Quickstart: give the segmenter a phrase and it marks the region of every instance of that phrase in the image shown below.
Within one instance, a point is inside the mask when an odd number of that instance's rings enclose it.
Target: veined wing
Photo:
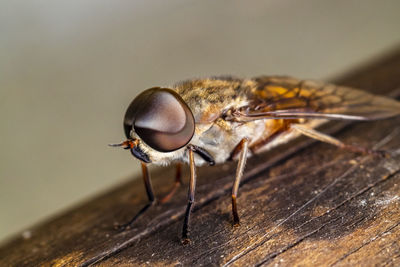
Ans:
[[[226,118],[236,121],[249,121],[261,119],[286,119],[309,118],[337,120],[374,120],[387,118],[400,115],[400,102],[390,98],[374,95],[357,89],[312,81],[302,80],[286,77],[260,77],[252,79],[256,85],[249,94],[250,104],[235,110]]]

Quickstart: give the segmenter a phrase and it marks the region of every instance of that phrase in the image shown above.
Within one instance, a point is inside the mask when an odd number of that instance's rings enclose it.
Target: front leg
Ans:
[[[188,147],[189,154],[190,172],[190,179],[188,195],[188,202],[185,215],[182,233],[182,244],[186,244],[190,243],[189,235],[190,229],[189,230],[190,219],[190,215],[192,211],[194,203],[195,190],[196,182],[196,172],[194,158],[194,152],[196,148],[194,146],[190,145]]]
[[[233,220],[234,226],[239,226],[240,220],[239,221],[239,216],[237,210],[237,196],[240,183],[242,177],[246,162],[247,158],[248,146],[249,141],[247,138],[243,138],[235,149],[235,150],[240,151],[240,154],[238,164],[236,171],[236,175],[232,190],[232,208]]]

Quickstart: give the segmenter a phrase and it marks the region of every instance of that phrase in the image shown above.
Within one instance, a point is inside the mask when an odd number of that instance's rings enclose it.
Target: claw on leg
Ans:
[[[236,196],[234,195],[232,195],[232,206],[233,222],[233,226],[235,227],[240,226],[240,221],[239,216],[237,210]]]

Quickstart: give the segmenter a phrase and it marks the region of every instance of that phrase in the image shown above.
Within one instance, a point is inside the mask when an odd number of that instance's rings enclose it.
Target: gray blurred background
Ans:
[[[183,79],[222,74],[233,74],[245,77],[263,74],[287,74],[303,78],[328,79],[379,56],[400,43],[400,1],[345,0],[329,1],[313,0],[225,1],[205,0],[113,1],[103,0],[81,1],[21,1],[1,0],[0,6],[0,241],[48,217],[119,184],[138,172],[138,163],[127,152],[106,147],[110,143],[123,140],[122,119],[126,107],[139,91],[153,86],[170,84]]]

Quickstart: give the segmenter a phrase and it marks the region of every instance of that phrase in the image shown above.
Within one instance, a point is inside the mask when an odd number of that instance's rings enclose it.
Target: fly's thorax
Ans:
[[[248,105],[249,80],[245,80],[229,77],[201,79],[182,82],[174,86],[173,88],[182,98],[191,110],[195,119],[196,123],[203,124],[211,123],[222,116],[224,112],[233,107],[238,107]]]
[[[218,118],[214,123],[195,128],[198,129],[192,139],[191,144],[201,147],[209,152],[213,157],[217,164],[225,162],[230,156],[235,147],[236,147],[244,137],[252,140],[254,136],[265,130],[265,124],[258,121],[245,123],[228,122]],[[207,163],[200,158],[195,163],[201,165]]]

